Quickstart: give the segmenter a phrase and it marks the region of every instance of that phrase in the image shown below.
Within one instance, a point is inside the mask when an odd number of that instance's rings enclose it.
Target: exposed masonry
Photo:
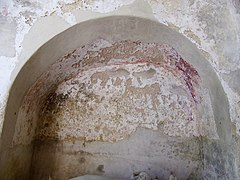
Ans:
[[[51,66],[49,70],[40,77],[30,90],[25,98],[24,102],[19,114],[14,139],[14,144],[30,143],[34,139],[47,139],[66,140],[83,139],[87,141],[93,141],[97,140],[113,142],[126,138],[139,127],[155,130],[159,129],[166,134],[170,136],[190,137],[195,136],[206,136],[210,138],[218,138],[217,134],[210,100],[208,92],[202,83],[197,71],[172,48],[167,45],[161,45],[153,43],[147,43],[127,41],[118,42],[111,44],[105,40],[99,39],[91,44],[81,47],[61,58]]]

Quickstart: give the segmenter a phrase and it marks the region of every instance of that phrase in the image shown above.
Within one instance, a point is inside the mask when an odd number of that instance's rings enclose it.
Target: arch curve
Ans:
[[[218,78],[210,64],[201,54],[195,45],[194,45],[182,35],[166,26],[152,20],[130,16],[110,16],[86,21],[78,24],[57,35],[49,41],[44,44],[25,64],[18,74],[12,86],[8,100],[2,134],[1,155],[1,174],[5,177],[28,177],[31,171],[36,172],[30,168],[31,162],[33,168],[33,162],[44,164],[44,160],[40,160],[33,155],[39,142],[33,142],[32,139],[18,143],[14,143],[14,138],[17,132],[24,130],[18,128],[24,119],[26,115],[19,110],[25,103],[24,97],[30,92],[32,86],[38,87],[43,90],[45,96],[64,80],[69,80],[68,76],[72,75],[76,76],[80,72],[63,69],[61,72],[64,76],[59,76],[59,74],[47,75],[53,78],[46,81],[50,84],[44,89],[39,78],[51,68],[57,60],[61,59],[65,55],[72,52],[80,47],[84,47],[91,44],[97,40],[101,39],[110,44],[117,42],[140,42],[140,44],[166,44],[170,47],[173,47],[176,51],[189,65],[193,66],[201,79],[202,84],[209,94],[209,104],[212,109],[212,113],[217,130],[217,139],[202,140],[202,134],[198,135],[201,140],[196,147],[203,148],[200,150],[209,153],[214,150],[212,147],[216,140],[219,150],[220,148],[219,156],[224,157],[223,151],[226,149],[225,145],[229,140],[229,134],[231,126],[228,110],[228,103]],[[184,179],[193,172],[185,170],[182,176]],[[68,178],[73,175],[80,175],[69,170],[66,176]],[[8,172],[15,166],[14,162],[17,162],[17,169],[13,172]],[[205,164],[211,166],[214,161],[214,157]],[[56,163],[56,157],[51,156],[53,163]],[[37,112],[32,116],[37,118],[39,114]],[[200,173],[204,174],[204,169],[193,175]],[[175,141],[179,141],[184,144],[177,136]],[[216,169],[211,169],[213,174],[216,173]],[[34,94],[35,98],[38,99],[39,94]],[[27,131],[23,139],[28,138]],[[37,92],[41,90],[36,89],[31,92]],[[40,178],[42,175],[37,174],[36,177]],[[154,70],[156,66],[151,62]],[[99,64],[97,66],[93,64],[93,68],[97,68]],[[36,99],[31,99],[27,102],[34,101]],[[52,176],[43,170],[43,173]]]

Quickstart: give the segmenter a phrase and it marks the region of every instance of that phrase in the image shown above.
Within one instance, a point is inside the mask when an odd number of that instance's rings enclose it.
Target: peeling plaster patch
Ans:
[[[113,11],[124,5],[127,5],[132,3],[136,0],[106,0],[98,1],[90,0],[88,1],[82,1],[84,2],[83,5],[84,8],[92,11],[97,12],[105,13]]]
[[[150,64],[140,63],[139,64],[117,65],[113,65],[105,67],[92,69],[81,73],[75,78],[69,80],[59,85],[53,96],[50,96],[50,101],[44,105],[44,109],[41,115],[41,121],[39,137],[56,139],[83,138],[87,141],[98,140],[109,141],[111,142],[120,140],[125,138],[135,131],[137,127],[143,127],[155,130],[162,124],[164,133],[173,136],[199,136],[198,133],[203,134],[199,128],[199,123],[195,124],[197,121],[202,121],[196,117],[197,112],[194,109],[191,100],[189,102],[189,96],[181,83],[171,72],[167,72],[164,68],[157,68]],[[176,84],[184,89],[182,94],[172,93],[172,83]],[[52,106],[58,98],[61,101],[60,106],[52,107]],[[51,134],[56,128],[59,129],[56,134]],[[121,83],[114,85],[118,79]],[[132,73],[137,74],[139,75],[135,77]],[[127,74],[121,74],[124,70]],[[52,116],[53,110],[55,115]]]
[[[239,65],[238,58],[239,55],[237,54],[236,31],[223,31],[224,27],[228,24],[228,29],[230,28],[234,29],[235,24],[232,19],[228,8],[229,4],[225,1],[209,1],[207,2],[198,0],[196,1],[178,1],[178,3],[175,1],[164,0],[164,1],[147,0],[151,6],[153,10],[155,17],[162,23],[169,25],[173,24],[179,28],[179,32],[186,36],[201,49],[211,54],[211,59],[209,59],[214,68],[218,71],[229,71],[230,69],[234,69]],[[189,31],[191,31],[191,35],[189,37]],[[227,57],[228,61],[225,61]],[[201,43],[198,41],[201,40]]]
[[[31,27],[30,25],[25,23],[26,24],[18,23],[17,30],[17,32],[15,42],[16,56],[14,57],[19,57],[21,53],[23,48],[22,44],[24,37],[29,31]],[[17,63],[17,60],[16,61]]]
[[[16,55],[15,57],[17,63],[17,58],[21,52],[22,48],[21,44],[23,40],[24,36],[29,30],[32,24],[36,19],[36,17],[32,16],[30,16],[29,17],[29,13],[34,11],[27,11],[28,9],[23,7],[23,8],[18,7],[12,0],[8,1],[4,1],[4,2],[0,7],[0,9],[4,9],[8,12],[7,16],[11,18],[16,22],[17,28],[15,41],[14,45],[15,44]],[[30,21],[30,17],[31,17],[31,24]],[[2,12],[1,14],[3,14]],[[1,10],[0,11],[1,13]]]
[[[67,13],[62,13],[61,10],[58,5],[57,1],[26,1],[19,3],[18,1],[14,1],[10,0],[11,1],[5,1],[1,4],[0,9],[1,14],[4,15],[4,12],[7,11],[7,16],[10,17],[16,21],[17,26],[17,30],[15,42],[16,56],[17,57],[19,56],[22,50],[22,44],[24,37],[29,31],[31,27],[36,21],[38,19],[41,17],[55,13],[59,16],[66,20],[69,24],[73,25],[77,23],[76,22],[74,15],[69,12]]]
[[[17,20],[20,26],[24,26],[26,24],[33,25],[35,21],[41,17],[48,16],[55,14],[61,17],[71,25],[76,24],[76,20],[74,15],[71,11],[79,9],[84,10],[90,10],[94,12],[107,13],[115,10],[124,5],[132,4],[134,0],[129,1],[127,0],[112,0],[96,1],[88,0],[90,1],[68,0],[55,0],[57,1],[50,0],[34,1],[36,0],[22,1],[18,1],[10,0],[8,1],[4,0],[4,3],[0,6],[1,14],[11,17]]]
[[[30,90],[25,98],[18,117],[14,139],[15,144],[31,142],[37,126],[37,138],[46,138],[61,139],[84,138],[88,140],[93,140],[116,141],[125,138],[137,129],[137,127],[143,127],[155,130],[160,128],[166,134],[173,136],[189,137],[194,136],[206,136],[210,138],[218,138],[216,130],[211,103],[208,91],[203,86],[196,70],[178,55],[174,49],[166,45],[161,45],[153,43],[145,43],[128,41],[124,41],[111,44],[105,40],[99,39],[92,43],[77,49],[61,58],[45,73],[40,78]]]

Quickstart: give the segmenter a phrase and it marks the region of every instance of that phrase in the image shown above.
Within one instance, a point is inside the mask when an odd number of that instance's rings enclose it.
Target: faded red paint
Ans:
[[[167,61],[154,62],[150,60],[138,59],[134,61],[126,61],[118,63],[112,63],[112,65],[134,64],[144,63],[147,64],[152,64],[160,66],[171,72],[176,76],[183,79],[184,80],[189,92],[191,95],[195,103],[196,102],[197,104],[196,93],[196,92],[193,86],[198,84],[198,81],[199,75],[196,69],[194,68],[186,61],[181,57],[178,55],[168,55],[167,57]],[[170,62],[174,62],[172,66]]]
[[[58,65],[52,66],[46,73],[41,76],[27,94],[22,105],[22,110],[23,108],[27,115],[26,122],[28,129],[29,130],[33,129],[32,126],[35,116],[33,112],[35,112],[34,108],[36,109],[39,105],[43,105],[46,101],[49,90],[53,90],[57,84],[75,77],[80,73],[84,73],[89,69],[101,66],[116,65],[122,66],[126,65],[137,64],[151,64],[160,67],[164,68],[166,71],[170,72],[181,81],[192,102],[189,111],[188,120],[193,122],[193,110],[196,103],[201,103],[202,97],[198,90],[200,79],[199,75],[196,69],[179,55],[174,48],[172,48],[167,45],[162,45],[152,44],[153,47],[147,47],[141,50],[136,50],[141,43],[142,42],[129,42],[119,42],[114,44],[110,47],[104,48],[99,51],[97,56],[91,56],[91,51],[87,51],[86,55],[80,60],[76,58],[80,54],[73,54],[76,50],[70,53],[59,59],[56,63],[60,64]],[[117,59],[122,60],[119,62],[111,62],[112,59]],[[65,76],[65,71],[62,71],[63,68],[69,68]],[[132,61],[126,59],[130,57],[136,58]],[[129,50],[128,46],[134,49],[133,50]],[[51,72],[54,75],[50,76]],[[50,80],[55,77],[56,79]]]
[[[188,63],[180,57],[180,59],[176,64],[176,68],[183,73],[185,82],[192,96],[196,103],[196,92],[195,92],[193,83],[197,83],[196,78],[200,77],[199,76],[198,72]]]

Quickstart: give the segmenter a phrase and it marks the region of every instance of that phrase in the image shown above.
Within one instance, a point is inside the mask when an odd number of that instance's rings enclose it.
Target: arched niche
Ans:
[[[147,170],[152,173],[157,173],[165,179],[172,168],[180,178],[203,177],[214,177],[223,176],[218,171],[227,171],[224,165],[215,162],[221,161],[228,164],[227,145],[230,140],[231,128],[227,100],[218,78],[209,62],[203,57],[197,47],[179,33],[164,25],[152,20],[131,16],[111,16],[109,17],[99,18],[86,21],[78,24],[57,35],[46,43],[33,54],[19,72],[11,88],[7,104],[1,139],[1,176],[7,179],[16,178],[24,179],[33,177],[36,179],[47,179],[50,177],[54,179],[63,179],[86,174],[98,174],[109,177],[114,176],[121,178],[126,178],[131,171],[143,170]],[[91,68],[78,71],[71,71],[71,69],[61,69],[61,76],[55,72],[53,67],[56,63],[61,64],[61,57],[65,57],[65,59],[73,54],[75,50],[96,43],[99,39],[111,44],[118,43],[122,44],[127,43],[138,45],[152,44],[163,47],[161,52],[167,54],[166,49],[173,51],[186,63],[187,73],[192,69],[195,74],[200,80],[201,85],[207,92],[209,100],[205,102],[203,108],[207,109],[208,105],[212,111],[208,118],[213,119],[215,130],[208,132],[213,132],[213,136],[204,133],[192,134],[188,136],[162,134],[157,130],[148,130],[144,127],[139,127],[132,133],[128,136],[113,142],[108,142],[106,139],[102,142],[98,140],[94,141],[87,141],[88,146],[90,151],[95,148],[102,148],[102,153],[112,148],[112,152],[123,151],[127,151],[123,147],[132,148],[130,143],[139,142],[136,146],[145,147],[151,139],[164,139],[158,143],[165,147],[173,142],[174,147],[178,142],[180,147],[188,147],[185,151],[186,159],[175,166],[176,160],[165,159],[160,163],[159,172],[157,170],[158,162],[152,162],[131,160],[131,151],[130,156],[124,156],[125,160],[118,161],[117,158],[109,160],[108,158],[93,158],[99,151],[87,158],[83,157],[89,155],[87,151],[83,151],[86,145],[84,139],[66,140],[53,139],[39,143],[39,140],[35,138],[35,128],[38,128],[39,114],[40,108],[35,112],[28,111],[22,112],[20,108],[28,106],[30,109],[33,102],[36,107],[36,102],[43,107],[41,103],[46,102],[50,94],[55,91],[63,81],[67,81],[72,78],[76,78],[82,71],[89,73],[89,69],[99,68],[103,67],[99,72],[104,73],[104,66],[109,66],[108,64],[91,62]],[[183,78],[183,83],[189,78],[189,74],[185,74],[178,68],[179,73],[175,75],[176,80]],[[149,64],[153,69],[155,68],[162,72],[157,63],[144,61],[138,63]],[[31,127],[25,127],[26,116],[32,112],[32,119],[28,120],[27,124],[31,123]],[[86,163],[86,161],[92,162],[85,166],[81,166],[82,170],[74,170],[82,163]],[[146,143],[136,140],[144,134]],[[192,160],[196,163],[193,168],[186,167],[187,162],[192,166]],[[52,79],[44,81],[41,77],[51,77]],[[196,150],[192,155],[190,146],[193,146]],[[188,95],[193,97],[192,101],[194,104],[194,95],[188,92]],[[65,152],[59,157],[53,154],[59,154],[59,152]],[[178,58],[173,66],[177,68]],[[158,159],[156,153],[151,159]],[[184,85],[190,90],[188,83]],[[31,98],[26,100],[30,92]],[[189,153],[194,157],[186,157]],[[147,167],[147,162],[152,167]],[[127,65],[122,67],[127,69]],[[198,158],[194,160],[196,154]],[[181,163],[185,167],[181,168]],[[65,169],[63,174],[61,169]],[[214,152],[214,156],[210,155]],[[63,164],[67,166],[59,166]]]

